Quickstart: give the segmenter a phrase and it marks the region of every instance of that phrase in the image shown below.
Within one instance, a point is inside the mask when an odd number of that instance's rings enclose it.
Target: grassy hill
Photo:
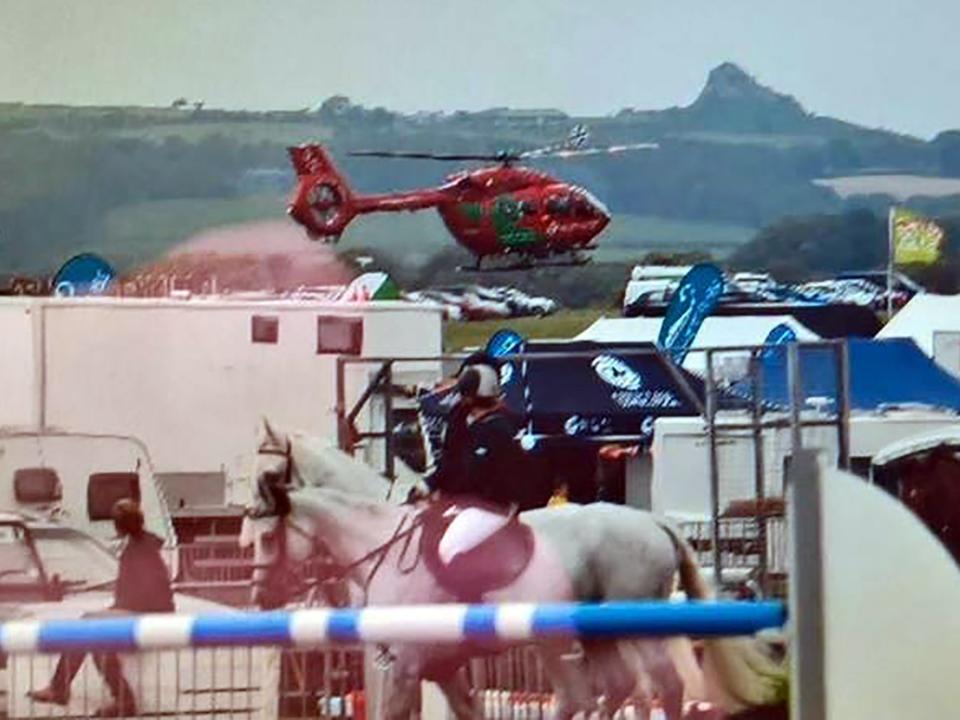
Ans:
[[[145,263],[208,228],[283,217],[285,196],[292,181],[285,147],[314,139],[328,143],[357,191],[379,191],[435,185],[458,166],[409,160],[393,161],[346,158],[346,151],[362,148],[484,152],[535,147],[561,140],[576,122],[589,125],[593,145],[656,140],[661,148],[655,152],[591,157],[569,162],[543,161],[539,168],[588,188],[610,206],[615,218],[602,238],[596,259],[601,269],[580,278],[613,278],[623,274],[623,266],[650,252],[706,252],[722,260],[788,215],[837,215],[864,206],[880,214],[892,200],[885,185],[859,185],[873,194],[838,193],[829,187],[831,178],[859,176],[881,167],[887,175],[938,177],[960,174],[960,133],[946,133],[931,142],[812,115],[790,96],[760,85],[741,69],[728,63],[712,70],[698,98],[690,106],[656,111],[626,109],[604,117],[574,118],[556,112],[536,113],[499,109],[474,113],[403,115],[333,97],[314,112],[230,112],[213,109],[0,105],[0,273],[49,273],[74,252],[99,251],[122,268]],[[449,277],[454,259],[451,240],[434,212],[361,218],[342,236],[340,251],[372,251],[417,283]],[[560,274],[543,273],[523,281],[538,288],[559,282]],[[960,197],[938,198],[937,210],[960,209]]]

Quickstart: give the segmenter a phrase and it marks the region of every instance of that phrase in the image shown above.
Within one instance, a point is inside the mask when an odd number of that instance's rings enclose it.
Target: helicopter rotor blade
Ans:
[[[534,150],[519,154],[519,159],[526,159],[548,157],[567,158],[594,155],[615,154],[638,150],[651,150],[660,148],[657,143],[634,143],[636,144],[615,145],[599,148],[561,149],[550,149],[550,148]]]
[[[360,157],[394,158],[407,159],[423,159],[445,161],[501,161],[505,159],[512,159],[513,156],[504,153],[496,154],[443,154],[422,152],[392,151],[353,151],[346,154],[351,156]]]

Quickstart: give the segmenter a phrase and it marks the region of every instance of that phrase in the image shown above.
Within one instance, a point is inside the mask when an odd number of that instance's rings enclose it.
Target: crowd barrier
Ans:
[[[233,717],[269,719],[283,717],[359,718],[364,716],[364,659],[361,644],[458,642],[474,640],[517,642],[550,637],[600,637],[691,634],[701,636],[740,635],[782,626],[787,618],[782,603],[688,602],[626,602],[598,604],[431,605],[186,615],[155,615],[67,620],[13,621],[0,625],[0,650],[6,657],[7,718],[86,717],[110,699],[92,663],[86,663],[67,707],[31,702],[26,691],[44,686],[50,680],[57,653],[117,653],[132,689],[139,717]],[[522,649],[472,666],[477,700],[486,717],[512,717],[522,714],[544,718],[550,709],[549,689],[532,653]]]
[[[783,626],[787,616],[783,602],[679,602],[651,601],[592,604],[540,604],[470,605],[452,604],[369,607],[361,609],[312,609],[283,612],[239,612],[203,615],[150,615],[69,620],[17,621],[0,624],[0,651],[7,653],[93,650],[149,650],[227,646],[317,646],[329,643],[457,642],[475,640],[523,641],[535,638],[660,635],[714,636],[751,634],[762,629]]]

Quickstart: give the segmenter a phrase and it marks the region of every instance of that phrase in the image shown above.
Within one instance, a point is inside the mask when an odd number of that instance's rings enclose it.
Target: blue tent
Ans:
[[[850,404],[853,409],[874,410],[884,406],[921,404],[960,412],[960,382],[923,353],[911,339],[897,339],[874,340],[851,338],[848,342],[850,389]],[[828,347],[800,347],[800,368],[804,398],[823,397],[836,401],[837,387],[837,351]],[[789,406],[790,396],[787,381],[787,360],[786,345],[767,351],[763,359],[763,399],[772,406],[783,407]],[[748,380],[740,389],[749,392]]]

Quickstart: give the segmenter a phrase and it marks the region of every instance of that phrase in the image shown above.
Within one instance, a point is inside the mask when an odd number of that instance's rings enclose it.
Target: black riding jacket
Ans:
[[[519,420],[504,408],[498,407],[475,419],[469,418],[468,412],[458,407],[450,417],[440,462],[436,471],[427,481],[430,488],[448,496],[464,496],[506,507],[517,502],[518,489],[524,478],[524,455],[515,438],[519,427]]]

